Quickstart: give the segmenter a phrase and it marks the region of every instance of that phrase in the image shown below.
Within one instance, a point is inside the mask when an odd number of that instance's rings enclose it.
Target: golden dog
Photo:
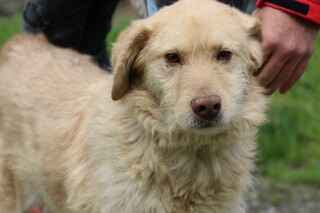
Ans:
[[[46,212],[57,213],[169,213],[244,212],[243,194],[251,183],[251,172],[254,167],[255,137],[258,125],[264,121],[264,112],[267,106],[267,99],[263,94],[263,89],[257,84],[253,74],[262,65],[261,34],[259,22],[253,18],[225,5],[209,0],[182,0],[170,6],[166,7],[150,18],[137,21],[121,34],[113,49],[114,76],[97,68],[88,57],[69,50],[51,46],[43,37],[25,34],[12,39],[2,50],[0,61],[0,213],[12,213],[23,212],[31,205],[45,205]]]

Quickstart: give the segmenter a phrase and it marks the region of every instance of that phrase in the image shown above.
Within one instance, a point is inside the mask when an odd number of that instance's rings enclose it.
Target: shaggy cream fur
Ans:
[[[256,82],[252,73],[262,65],[261,37],[260,26],[255,19],[225,5],[209,0],[182,0],[172,6],[166,7],[148,19],[136,21],[122,33],[114,46],[113,55],[114,76],[97,68],[88,57],[66,49],[57,48],[47,43],[43,37],[24,34],[13,39],[3,48],[0,59],[0,213],[24,212],[31,204],[45,205],[47,212],[56,213],[152,213],[239,213],[244,212],[243,194],[252,182],[250,172],[254,169],[255,141],[257,126],[263,122],[267,101],[262,89]],[[192,110],[191,102],[195,97],[217,94],[221,99],[221,108],[218,118],[203,125]],[[174,53],[180,57],[179,63],[172,63],[165,58],[167,53]],[[220,57],[222,51],[231,52],[231,57]]]

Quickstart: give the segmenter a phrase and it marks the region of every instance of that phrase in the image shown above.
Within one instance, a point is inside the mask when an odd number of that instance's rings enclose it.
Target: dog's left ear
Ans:
[[[246,46],[248,47],[249,55],[248,53],[249,58],[248,59],[251,73],[255,73],[262,65],[263,61],[262,42],[263,40],[262,35],[261,24],[259,20],[248,15],[244,15],[244,21],[245,29],[248,35],[248,43]]]
[[[114,78],[112,90],[112,99],[117,100],[121,99],[130,89],[130,76],[133,75],[134,69],[134,64],[140,52],[146,44],[150,36],[151,32],[150,28],[147,27],[144,20],[139,20],[132,23],[130,27],[123,31],[120,35],[113,47],[112,54],[112,62],[114,69]]]

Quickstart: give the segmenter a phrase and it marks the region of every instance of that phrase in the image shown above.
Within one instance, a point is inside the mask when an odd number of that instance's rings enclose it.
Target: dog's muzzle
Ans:
[[[193,112],[195,116],[194,117],[194,123],[195,127],[202,128],[207,128],[211,127],[220,120],[220,113],[222,105],[220,96],[213,94],[215,95],[203,96],[199,96],[193,99],[190,104]]]

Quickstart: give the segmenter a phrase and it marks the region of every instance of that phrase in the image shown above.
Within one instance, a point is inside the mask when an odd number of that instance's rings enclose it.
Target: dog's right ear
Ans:
[[[118,100],[124,96],[128,92],[130,88],[130,76],[132,76],[134,71],[134,64],[140,52],[146,44],[150,36],[151,32],[150,28],[147,27],[144,20],[140,20],[133,22],[131,26],[122,32],[113,47],[112,56],[112,62],[114,69],[114,78],[112,92],[112,100]]]
[[[257,19],[247,15],[245,15],[244,18],[244,23],[246,30],[248,34],[248,42],[247,46],[249,51],[249,59],[250,69],[251,73],[255,73],[262,65],[263,61],[263,55],[262,46],[261,44],[263,40],[262,35],[262,30],[260,21]]]

